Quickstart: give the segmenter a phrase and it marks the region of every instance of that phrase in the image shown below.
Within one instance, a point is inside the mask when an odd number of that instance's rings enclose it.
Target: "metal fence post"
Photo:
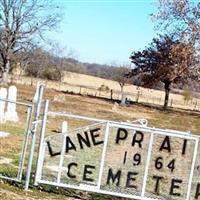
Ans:
[[[28,190],[30,181],[31,174],[32,168],[33,159],[35,146],[36,138],[36,134],[38,129],[38,125],[40,114],[41,107],[42,103],[44,90],[44,86],[42,85],[40,85],[39,89],[39,93],[38,98],[36,104],[34,120],[33,124],[33,128],[31,132],[32,134],[32,138],[30,150],[28,163],[26,176],[25,185],[25,190]]]
[[[24,138],[22,150],[19,164],[19,170],[17,175],[17,179],[21,181],[22,179],[23,168],[26,154],[26,152],[28,144],[28,140],[30,132],[29,132],[31,124],[32,116],[32,111],[33,107],[29,107],[27,111],[26,127],[25,129]]]
[[[143,181],[142,188],[141,196],[144,198],[145,196],[146,187],[148,175],[150,163],[152,150],[153,146],[154,134],[155,133],[151,132],[149,144],[147,155],[146,164],[145,168]]]
[[[42,126],[41,132],[39,140],[38,154],[37,157],[36,171],[35,176],[34,185],[37,185],[37,180],[40,179],[41,173],[40,175],[42,164],[40,163],[42,163],[41,159],[43,150],[43,145],[45,134],[47,119],[48,114],[49,100],[46,100],[45,103],[43,115]]]
[[[186,200],[189,200],[190,199],[192,184],[193,177],[194,173],[196,160],[198,151],[199,137],[197,140],[196,138],[195,144],[193,156],[191,169],[189,179],[188,188],[187,193]]]

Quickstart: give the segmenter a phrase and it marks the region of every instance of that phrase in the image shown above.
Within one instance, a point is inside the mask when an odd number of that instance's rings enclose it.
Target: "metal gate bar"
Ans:
[[[16,178],[12,177],[5,176],[0,174],[0,178],[8,180],[16,181],[17,182],[21,182],[22,180],[22,176],[25,159],[27,146],[28,142],[29,132],[29,130],[31,122],[32,115],[33,109],[33,105],[29,103],[25,103],[16,101],[17,102],[6,99],[0,98],[0,101],[4,101],[8,103],[11,103],[22,106],[27,107],[27,115],[25,125],[26,126],[24,132],[24,140],[23,140],[21,153],[19,161],[18,169]]]

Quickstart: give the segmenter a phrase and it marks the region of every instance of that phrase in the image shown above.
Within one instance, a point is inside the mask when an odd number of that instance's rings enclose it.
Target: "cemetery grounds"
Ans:
[[[135,104],[128,107],[122,107],[110,101],[96,98],[90,98],[86,96],[74,95],[62,93],[49,89],[45,89],[45,98],[50,100],[50,109],[53,111],[64,111],[76,114],[104,119],[119,121],[132,121],[141,118],[147,119],[149,123],[148,125],[152,127],[172,129],[183,131],[190,131],[194,134],[200,134],[200,113],[192,111],[192,112],[184,110],[171,110],[164,112],[158,106],[157,108],[148,106],[144,106]],[[74,199],[82,197],[84,199],[119,199],[116,197],[111,197],[95,194],[90,195],[77,191],[60,192],[68,195],[64,197],[63,194],[54,194],[59,192],[57,189],[45,188],[41,187],[41,191],[34,188],[29,191],[25,191],[1,180],[0,185],[0,199],[18,200],[29,199],[27,200],[42,199],[47,199],[51,200],[58,199]],[[21,120],[17,123],[8,123],[1,125],[1,128],[7,132],[11,133],[8,140],[4,137],[3,147],[1,144],[0,151],[1,155],[12,158],[9,160],[3,160],[12,165],[12,170],[5,167],[5,173],[16,173],[13,167],[18,164],[19,153],[21,149],[21,143],[23,139],[23,135],[22,134],[25,128],[26,114],[26,110],[22,105],[17,108]],[[17,96],[19,101],[25,101],[30,102],[34,96],[35,88],[28,87],[20,85],[17,85],[18,92]],[[47,134],[51,135],[59,133],[61,126],[61,122],[65,119],[61,118],[57,118],[55,119],[50,119],[49,125],[47,128]],[[69,120],[69,130],[82,126],[89,125],[85,122],[80,120]],[[78,197],[69,197],[74,195]]]

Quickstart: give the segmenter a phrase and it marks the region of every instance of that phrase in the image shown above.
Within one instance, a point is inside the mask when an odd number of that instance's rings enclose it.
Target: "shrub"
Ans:
[[[99,91],[108,92],[110,91],[110,88],[107,86],[103,84],[98,88]]]
[[[191,100],[193,95],[192,96],[192,92],[190,90],[186,89],[187,90],[184,90],[182,94],[185,102],[187,102]]]
[[[51,68],[45,68],[42,72],[40,76],[40,78],[48,79],[49,80],[60,81],[61,79],[61,74],[59,70]]]

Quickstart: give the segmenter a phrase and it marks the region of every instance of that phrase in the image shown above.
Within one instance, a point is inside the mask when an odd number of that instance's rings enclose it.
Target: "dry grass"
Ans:
[[[71,112],[69,113],[84,115],[97,118],[114,120],[119,121],[132,121],[141,118],[146,118],[149,122],[149,126],[153,126],[159,128],[163,128],[180,130],[185,131],[190,131],[195,134],[200,134],[200,113],[180,110],[163,111],[159,108],[148,107],[135,104],[128,107],[123,107],[115,105],[111,102],[100,99],[92,98],[84,96],[65,94],[65,102],[56,102],[50,101],[50,110],[55,111],[60,111]],[[46,90],[46,98],[53,100],[54,96],[58,95],[60,93],[55,91],[50,90]]]
[[[55,89],[59,91],[70,91],[77,94],[81,93],[82,94],[89,94],[92,96],[102,96],[108,99],[110,98],[110,91],[105,92],[101,91],[100,93],[99,89],[102,84],[106,86],[113,90],[113,99],[120,99],[121,97],[120,87],[118,82],[114,81],[86,75],[69,72],[67,72],[63,82],[59,82],[22,76],[14,76],[10,79],[19,84],[28,85],[26,86],[32,88],[32,85],[36,85],[38,81],[42,82],[47,88]],[[164,91],[151,89],[140,87],[133,85],[127,85],[124,87],[124,91],[127,97],[132,101],[136,101],[141,102],[148,104],[155,105],[163,105],[165,95]],[[169,99],[169,105],[174,108],[179,108],[191,110],[200,110],[200,99],[197,98],[198,94],[191,94],[191,100],[186,102],[183,95],[180,94],[184,91],[179,90],[178,94],[171,92]]]

